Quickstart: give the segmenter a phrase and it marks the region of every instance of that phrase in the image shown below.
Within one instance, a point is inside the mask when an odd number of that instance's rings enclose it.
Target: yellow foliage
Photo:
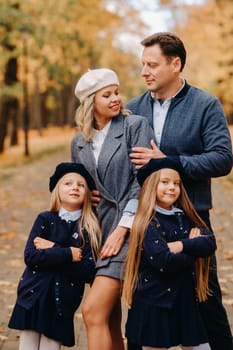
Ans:
[[[192,6],[186,7],[186,21],[182,22],[176,24],[175,30],[181,37],[185,43],[188,53],[188,58],[185,70],[185,73],[190,82],[218,96],[223,104],[224,109],[230,121],[233,122],[233,38],[232,34],[233,30],[233,1],[209,0],[206,5],[198,6]]]

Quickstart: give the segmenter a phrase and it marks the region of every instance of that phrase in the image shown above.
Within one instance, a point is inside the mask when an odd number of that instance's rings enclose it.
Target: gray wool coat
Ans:
[[[135,166],[130,162],[129,154],[134,146],[149,147],[151,139],[154,139],[153,131],[145,117],[132,115],[126,116],[120,115],[112,119],[111,124],[103,144],[99,157],[97,166],[92,149],[92,142],[85,141],[81,133],[77,133],[71,141],[71,157],[73,162],[81,162],[87,169],[94,178],[97,188],[101,195],[101,201],[97,208],[97,212],[102,231],[103,243],[111,232],[116,228],[124,211],[134,213],[136,209],[138,195],[140,188],[136,178],[136,171]],[[127,243],[125,243],[117,256],[112,257],[111,261],[124,262],[127,247]],[[107,265],[110,259],[106,259],[98,262],[97,267]]]

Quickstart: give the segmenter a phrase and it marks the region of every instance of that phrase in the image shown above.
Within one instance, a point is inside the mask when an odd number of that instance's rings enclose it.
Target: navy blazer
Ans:
[[[81,302],[83,294],[85,283],[89,283],[93,280],[95,272],[95,260],[93,256],[87,232],[83,231],[84,239],[84,243],[80,238],[78,230],[77,222],[73,222],[70,227],[67,222],[61,219],[56,212],[45,211],[39,214],[34,223],[25,247],[24,256],[26,267],[20,280],[17,293],[17,303],[21,306],[27,309],[31,308],[43,292],[44,288],[56,288],[56,293],[59,298],[59,309],[62,314],[68,316],[72,316]],[[51,248],[39,250],[35,248],[33,241],[36,235],[55,242],[55,245]],[[79,262],[72,262],[71,246],[82,248],[82,253],[83,259]]]
[[[178,155],[184,168],[186,177],[184,184],[190,199],[198,211],[207,210],[212,207],[211,190],[211,178],[227,175],[231,170],[233,162],[231,140],[226,118],[221,105],[218,99],[204,91],[189,85],[186,81],[184,88],[172,99],[163,128],[160,146],[161,151],[167,155]],[[126,107],[131,110],[134,114],[139,114],[145,117],[153,128],[153,99],[150,92],[148,91],[140,96],[133,99],[127,103]]]
[[[194,268],[195,258],[200,257],[206,257],[212,255],[216,248],[216,243],[214,235],[208,229],[201,229],[202,235],[193,239],[189,239],[188,235],[193,225],[190,222],[183,214],[179,213],[172,215],[164,215],[156,212],[156,215],[149,225],[144,238],[141,258],[139,270],[138,282],[134,298],[143,302],[165,308],[171,308],[173,305],[182,286],[190,287],[190,293],[195,294],[194,285],[195,287],[195,278]],[[166,242],[176,241],[181,239],[183,243],[183,252],[178,254],[171,253]]]

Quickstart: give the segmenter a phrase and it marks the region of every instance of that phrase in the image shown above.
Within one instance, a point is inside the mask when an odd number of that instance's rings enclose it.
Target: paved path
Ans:
[[[56,164],[62,161],[67,161],[69,158],[68,150],[61,153],[54,154],[35,163],[15,168],[4,169],[0,169],[0,184],[1,188],[0,195],[0,300],[0,350],[18,350],[18,332],[7,328],[7,325],[11,311],[15,301],[17,282],[24,267],[23,260],[23,249],[31,226],[38,212],[47,208],[50,196],[48,190],[48,179]],[[214,226],[218,243],[218,268],[221,286],[223,293],[223,299],[232,327],[233,323],[233,223],[233,184],[228,187],[223,179],[214,180],[213,186],[214,198],[214,205],[212,222]],[[69,349],[78,350],[87,350],[85,331],[81,316],[79,309],[75,315],[76,335],[76,346]]]

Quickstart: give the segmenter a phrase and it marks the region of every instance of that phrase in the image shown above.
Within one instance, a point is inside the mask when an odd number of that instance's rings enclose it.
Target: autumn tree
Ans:
[[[168,9],[172,12],[173,24],[172,30],[180,36],[184,42],[188,53],[187,63],[184,72],[190,82],[202,88],[219,97],[222,103],[229,122],[233,124],[233,53],[232,49],[233,45],[233,0],[207,0],[200,3],[195,3],[188,5],[186,1],[168,0],[160,0],[161,5]]]
[[[3,57],[10,53],[4,43],[7,36],[11,39],[15,69],[12,69],[12,64],[7,67],[7,60],[0,62],[4,72],[9,76],[9,71],[14,77],[14,83],[11,90],[9,81],[0,76],[0,82],[7,93],[6,97],[12,99],[15,95],[15,101],[22,106],[22,102],[25,98],[25,82],[27,87],[30,116],[30,126],[41,130],[49,124],[62,125],[72,123],[75,107],[77,102],[74,97],[74,87],[79,76],[89,68],[96,68],[105,65],[116,70],[125,81],[124,95],[133,91],[124,76],[130,72],[130,64],[134,71],[137,59],[120,44],[121,35],[126,32],[133,34],[143,30],[143,24],[139,17],[139,12],[133,9],[131,5],[121,0],[117,1],[93,0],[87,1],[62,0],[64,1],[48,0],[44,2],[33,0],[21,0],[19,6],[12,1],[0,0],[2,25],[5,31],[0,31],[0,49]],[[4,108],[0,108],[1,119],[5,124],[5,130],[2,126],[2,144],[3,146],[9,117]],[[27,38],[22,40],[22,32],[27,32]],[[7,20],[10,24],[10,29],[6,30]],[[27,72],[25,77],[25,61],[27,65]],[[13,123],[17,129],[16,119]],[[129,17],[133,24],[129,25]],[[22,117],[19,121],[22,127]],[[1,99],[3,104],[3,93]]]
[[[229,122],[233,124],[233,2],[230,0],[215,0],[215,4],[216,8],[214,11],[217,21],[216,21],[218,26],[220,38],[219,49],[218,64],[220,71],[217,88],[217,93],[223,104],[225,110],[228,117]]]
[[[13,3],[9,6],[2,6],[1,11],[0,26],[2,33],[4,33],[3,39],[1,43],[3,56],[2,64],[5,64],[5,68],[3,71],[2,81],[1,102],[0,127],[0,152],[2,152],[4,148],[4,141],[7,134],[7,130],[9,121],[11,121],[12,132],[11,133],[11,144],[13,145],[17,143],[17,124],[18,122],[17,117],[18,107],[19,105],[18,100],[15,94],[15,86],[18,80],[17,75],[17,68],[16,47],[14,43],[11,39],[12,34],[13,30],[12,22],[17,18],[18,12],[18,3]]]

